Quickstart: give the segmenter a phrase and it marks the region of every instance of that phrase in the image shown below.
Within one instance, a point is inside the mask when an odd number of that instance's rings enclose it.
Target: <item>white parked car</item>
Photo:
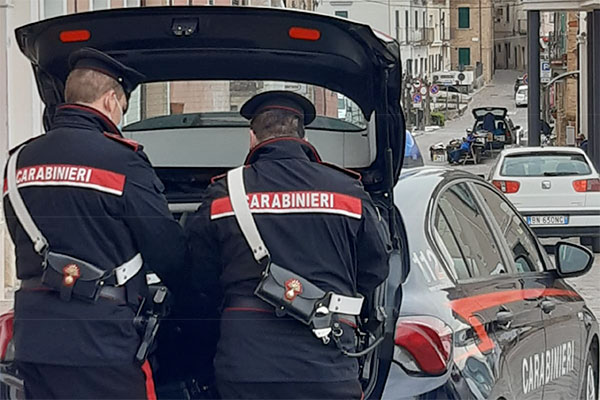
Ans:
[[[528,104],[528,87],[527,85],[523,85],[518,88],[516,93],[515,96],[515,101],[516,107],[525,106],[529,105]]]
[[[585,153],[581,149],[570,147],[523,147],[503,150],[491,171],[488,179],[510,199],[539,237],[579,237],[582,244],[591,246],[595,252],[600,252],[600,176]]]

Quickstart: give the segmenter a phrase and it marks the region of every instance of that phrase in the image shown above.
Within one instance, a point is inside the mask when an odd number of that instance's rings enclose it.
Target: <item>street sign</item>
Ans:
[[[540,64],[540,79],[542,83],[546,83],[550,82],[551,78],[551,67],[550,62],[546,61],[542,61]]]
[[[432,95],[436,95],[439,94],[439,86],[435,84],[431,86],[430,91]]]
[[[417,78],[413,80],[413,86],[417,88],[421,86],[422,85],[422,81],[421,83],[420,79]]]
[[[416,103],[420,103],[422,100],[422,96],[418,93],[413,96],[413,102]]]
[[[524,74],[523,77],[523,84],[527,85],[528,83],[528,74]]]
[[[427,88],[424,86],[420,88],[420,93],[423,97],[424,96],[427,94]]]

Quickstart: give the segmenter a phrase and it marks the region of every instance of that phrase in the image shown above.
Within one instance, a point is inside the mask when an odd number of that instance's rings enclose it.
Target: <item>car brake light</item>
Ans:
[[[431,316],[412,316],[398,318],[394,340],[396,345],[410,354],[419,371],[415,371],[433,375],[440,375],[447,371],[451,359],[453,342],[453,333],[449,326],[439,319]],[[395,356],[394,361],[402,365],[406,364]]]
[[[516,181],[507,181],[493,180],[492,183],[495,186],[504,193],[515,193],[519,191],[520,187],[520,183]]]
[[[62,31],[59,35],[60,41],[64,43],[81,42],[89,40],[91,36],[90,32],[87,30],[73,30],[69,31]]]
[[[7,351],[9,344],[13,338],[13,328],[14,314],[12,310],[7,313],[0,315],[0,361],[6,361]]]
[[[575,191],[578,192],[600,192],[600,179],[586,179],[582,180],[579,180],[573,181],[573,186]]]
[[[315,41],[319,40],[321,36],[321,32],[319,30],[299,27],[292,27],[289,31],[290,38],[294,39],[311,41]]]

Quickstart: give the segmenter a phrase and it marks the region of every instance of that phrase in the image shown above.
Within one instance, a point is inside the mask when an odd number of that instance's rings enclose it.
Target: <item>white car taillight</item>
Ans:
[[[439,319],[431,316],[412,316],[399,318],[396,326],[395,343],[397,347],[393,360],[410,371],[434,375],[441,375],[447,371],[451,360],[453,343],[453,333],[450,327]]]
[[[573,187],[576,192],[600,192],[600,179],[584,179],[582,180],[577,180],[573,181]]]
[[[515,193],[519,191],[520,187],[520,183],[517,181],[515,181],[493,180],[492,183],[495,186],[504,193],[506,194]]]

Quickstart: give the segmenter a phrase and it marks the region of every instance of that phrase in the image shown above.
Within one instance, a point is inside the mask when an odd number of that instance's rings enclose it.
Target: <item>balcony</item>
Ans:
[[[526,35],[528,30],[527,27],[527,19],[519,19],[518,22],[518,33],[522,35]]]
[[[435,40],[435,29],[433,28],[423,28],[422,42],[424,45],[428,45],[432,44]]]

